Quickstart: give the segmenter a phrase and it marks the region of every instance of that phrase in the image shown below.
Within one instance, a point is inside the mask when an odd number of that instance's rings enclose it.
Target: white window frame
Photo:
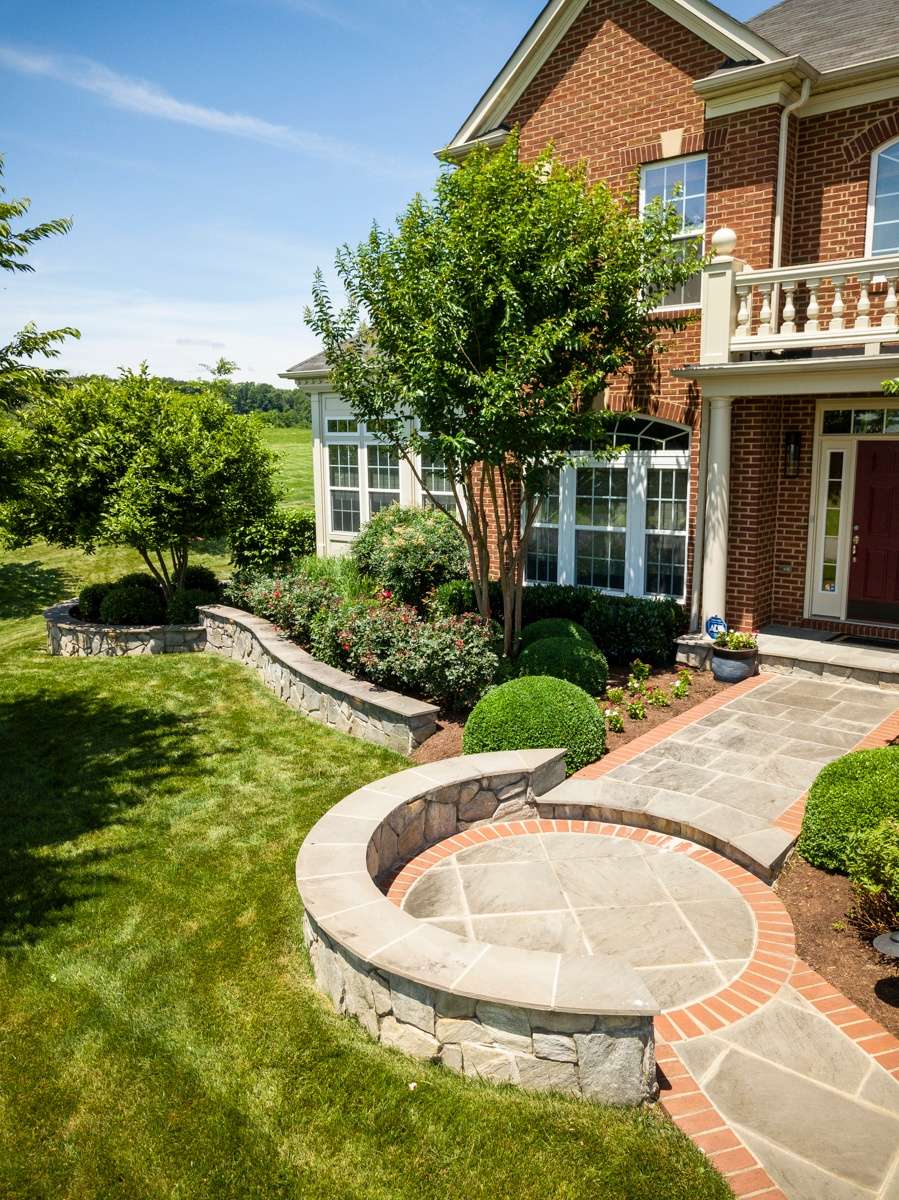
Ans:
[[[875,257],[899,254],[899,248],[875,252],[873,248],[874,229],[876,214],[876,191],[879,162],[880,155],[894,145],[899,149],[899,136],[890,139],[872,151],[869,178],[866,224],[865,249],[865,257]]]
[[[625,585],[624,589],[596,588],[598,592],[614,595],[658,596],[644,590],[646,572],[645,549],[647,532],[665,534],[660,530],[646,530],[646,508],[648,473],[652,469],[685,471],[687,480],[686,505],[686,529],[673,533],[684,540],[684,592],[672,598],[682,603],[686,601],[689,552],[689,533],[691,497],[690,448],[680,450],[631,450],[611,460],[595,458],[587,452],[577,454],[575,463],[562,469],[560,477],[559,521],[557,527],[547,522],[535,521],[534,528],[558,528],[558,569],[556,583],[563,585],[577,585],[576,534],[576,471],[578,466],[623,469],[628,473],[627,500],[627,523],[625,529]],[[673,428],[690,432],[687,427],[664,421]],[[535,587],[544,586],[544,582],[531,580],[527,585]]]
[[[706,185],[705,192],[705,217],[702,227],[693,229],[689,232],[684,231],[676,236],[674,240],[686,242],[700,240],[704,247],[708,217],[708,155],[704,153],[696,154],[656,160],[642,164],[640,168],[639,203],[639,213],[642,218],[646,208],[646,193],[645,184],[646,172],[655,169],[671,167],[695,161],[704,161]],[[656,312],[679,312],[694,311],[701,308],[701,297],[694,302],[657,306]]]

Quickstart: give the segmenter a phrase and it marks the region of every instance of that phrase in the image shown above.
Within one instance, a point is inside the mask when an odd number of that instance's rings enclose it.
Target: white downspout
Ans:
[[[788,147],[789,120],[808,100],[811,89],[811,79],[807,78],[802,81],[799,98],[783,108],[781,116],[779,140],[771,269],[777,269],[782,266],[787,154]],[[775,332],[779,328],[780,318],[780,283],[774,286],[772,301],[772,324]]]

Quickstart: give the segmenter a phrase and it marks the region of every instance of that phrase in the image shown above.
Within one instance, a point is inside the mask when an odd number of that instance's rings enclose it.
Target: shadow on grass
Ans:
[[[136,703],[75,694],[60,696],[30,696],[0,703],[0,947],[23,946],[37,941],[42,932],[66,919],[75,905],[94,897],[116,880],[114,862],[129,851],[127,846],[99,849],[71,844],[80,836],[126,821],[128,813],[174,776],[189,771],[193,779],[205,769],[195,736],[186,737],[183,722],[174,715],[155,711]]]
[[[0,565],[0,618],[26,618],[40,612],[45,608],[72,594],[75,586],[70,576],[60,568],[45,568],[39,560],[26,563],[8,563]]]

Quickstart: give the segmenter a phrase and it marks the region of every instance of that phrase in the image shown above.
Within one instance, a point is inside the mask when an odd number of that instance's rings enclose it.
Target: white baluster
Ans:
[[[893,330],[897,329],[897,309],[896,278],[889,278],[887,281],[887,292],[884,300],[883,311],[880,326],[883,329]]]
[[[739,307],[737,315],[736,337],[745,337],[750,335],[751,329],[752,289],[751,285],[737,285],[736,291],[739,298]]]
[[[871,279],[871,274],[858,274],[859,290],[859,296],[854,327],[858,329],[866,329],[870,327],[870,311],[871,307],[868,289]]]
[[[830,331],[843,331],[845,306],[842,295],[842,288],[845,283],[845,276],[834,276],[831,281],[834,289],[834,295],[831,310],[831,318],[828,325]]]
[[[785,297],[781,330],[782,334],[794,334],[796,331],[795,319],[796,313],[794,302],[795,283],[788,282],[784,284],[784,293]]]
[[[817,295],[819,284],[817,280],[813,280],[808,282],[809,298],[807,309],[807,319],[804,328],[804,332],[809,333],[817,333],[820,329],[819,317],[820,313],[820,309]]]
[[[768,283],[759,286],[762,293],[762,301],[759,318],[758,336],[765,336],[771,334],[771,319],[772,315],[771,300],[772,284]]]

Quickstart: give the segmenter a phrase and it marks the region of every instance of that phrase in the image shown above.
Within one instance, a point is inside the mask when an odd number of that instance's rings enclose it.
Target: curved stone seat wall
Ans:
[[[608,958],[582,958],[474,942],[420,921],[391,903],[378,884],[423,850],[460,831],[497,820],[527,822],[536,817],[538,799],[564,779],[563,752],[541,750],[478,755],[447,760],[395,774],[353,793],[327,813],[308,834],[297,859],[297,883],[305,909],[304,931],[316,979],[340,1011],[353,1016],[380,1042],[472,1077],[514,1083],[529,1089],[563,1091],[586,1099],[621,1104],[639,1104],[655,1095],[653,1019],[659,1008],[640,978],[625,962]]]
[[[78,601],[74,599],[59,604],[45,611],[49,653],[53,655],[69,657],[124,656],[145,654],[186,653],[202,651],[206,648],[206,628],[202,625],[116,626],[85,622],[71,615]]]

